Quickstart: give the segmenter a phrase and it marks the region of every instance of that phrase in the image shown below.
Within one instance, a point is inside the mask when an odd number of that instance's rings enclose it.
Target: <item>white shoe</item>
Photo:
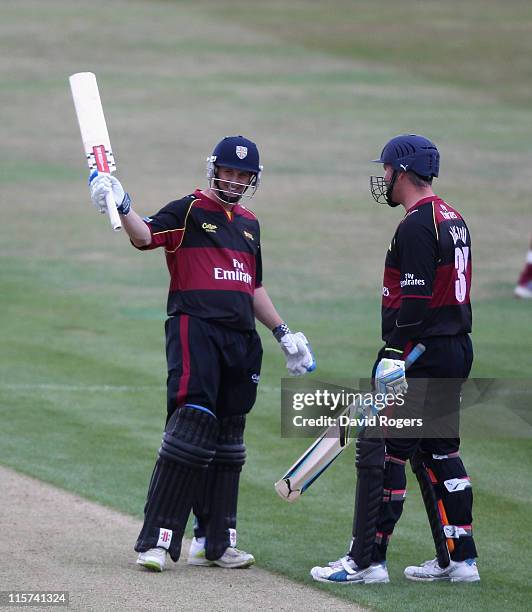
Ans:
[[[245,568],[249,567],[255,563],[255,559],[252,554],[246,552],[238,549],[235,547],[228,547],[220,558],[213,561],[214,564],[223,568]]]
[[[530,282],[525,285],[520,284],[515,287],[514,292],[515,296],[521,298],[525,299],[529,299],[532,298],[532,282]]]
[[[188,564],[198,566],[213,566],[215,562],[206,559],[205,554],[205,537],[199,538],[194,537],[191,542],[187,562]]]
[[[137,559],[137,563],[147,569],[157,572],[162,572],[165,568],[167,552],[164,548],[156,547],[140,553]]]
[[[216,566],[224,568],[244,568],[249,567],[255,563],[254,557],[250,554],[233,547],[228,547],[220,558],[215,560],[208,560],[205,556],[205,538],[193,538],[191,544],[187,562],[192,565],[208,567]]]
[[[371,564],[369,567],[362,569],[358,568],[355,562],[349,556],[345,556],[334,562],[331,562],[325,567],[316,566],[311,569],[310,573],[314,580],[321,582],[343,584],[362,584],[389,583],[389,578],[388,571],[385,562]]]
[[[480,580],[475,558],[459,562],[451,561],[449,566],[445,568],[441,568],[436,559],[424,562],[421,566],[408,566],[404,571],[405,577],[411,580],[418,581],[426,581],[475,582]]]

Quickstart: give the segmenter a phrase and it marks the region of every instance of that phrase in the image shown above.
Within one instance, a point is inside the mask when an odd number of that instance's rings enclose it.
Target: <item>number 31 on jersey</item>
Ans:
[[[469,246],[457,247],[455,249],[455,268],[457,272],[457,279],[455,282],[455,294],[457,301],[461,303],[465,300],[467,293],[467,280],[466,275],[469,256]]]

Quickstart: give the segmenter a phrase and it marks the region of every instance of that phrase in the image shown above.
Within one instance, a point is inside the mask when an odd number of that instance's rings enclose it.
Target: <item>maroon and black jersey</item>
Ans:
[[[402,301],[407,300],[409,304],[415,304],[410,300],[427,300],[429,307],[424,309],[423,321],[409,322],[416,338],[447,335],[456,335],[471,332],[472,316],[470,300],[471,272],[471,240],[467,225],[459,213],[437,196],[432,196],[421,200],[409,210],[397,228],[386,257],[383,287],[382,312],[382,337],[389,345],[403,347],[408,325],[403,326],[397,321]],[[403,341],[395,342],[402,327]]]
[[[253,301],[254,291],[262,283],[262,270],[259,222],[253,213],[238,203],[228,213],[221,204],[203,195],[199,189],[193,194],[169,203],[156,214],[144,219],[150,230],[153,242],[142,249],[164,248],[170,277],[167,311],[169,316],[184,313],[240,330],[250,330],[255,328]]]

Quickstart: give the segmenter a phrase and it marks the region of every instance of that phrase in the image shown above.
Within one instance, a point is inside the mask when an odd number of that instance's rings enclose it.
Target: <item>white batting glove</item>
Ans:
[[[375,374],[375,386],[378,393],[391,393],[395,395],[407,393],[408,386],[405,375],[405,362],[402,360],[383,358],[378,363]]]
[[[316,368],[316,364],[311,346],[302,332],[292,333],[284,321],[272,330],[273,335],[279,343],[287,360],[287,368],[291,376],[299,376],[312,371]]]
[[[314,370],[316,366],[313,354],[310,345],[302,332],[298,332],[294,334],[290,333],[284,335],[280,341],[280,345],[286,357],[286,366],[291,376],[300,376]]]
[[[124,190],[119,180],[115,177],[108,173],[101,173],[94,171],[89,178],[89,186],[91,199],[94,205],[100,213],[104,214],[107,210],[106,197],[108,193],[112,194],[117,208],[120,214],[124,215],[128,215],[131,205],[131,201],[129,196]]]

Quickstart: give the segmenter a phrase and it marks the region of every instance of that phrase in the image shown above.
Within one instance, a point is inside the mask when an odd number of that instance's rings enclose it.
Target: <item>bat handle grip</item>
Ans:
[[[106,195],[106,201],[107,209],[111,225],[114,231],[118,231],[121,230],[122,226],[121,220],[114,200],[113,194],[109,192]]]
[[[422,343],[418,343],[409,353],[405,360],[405,369],[407,369],[425,352],[426,348]]]

